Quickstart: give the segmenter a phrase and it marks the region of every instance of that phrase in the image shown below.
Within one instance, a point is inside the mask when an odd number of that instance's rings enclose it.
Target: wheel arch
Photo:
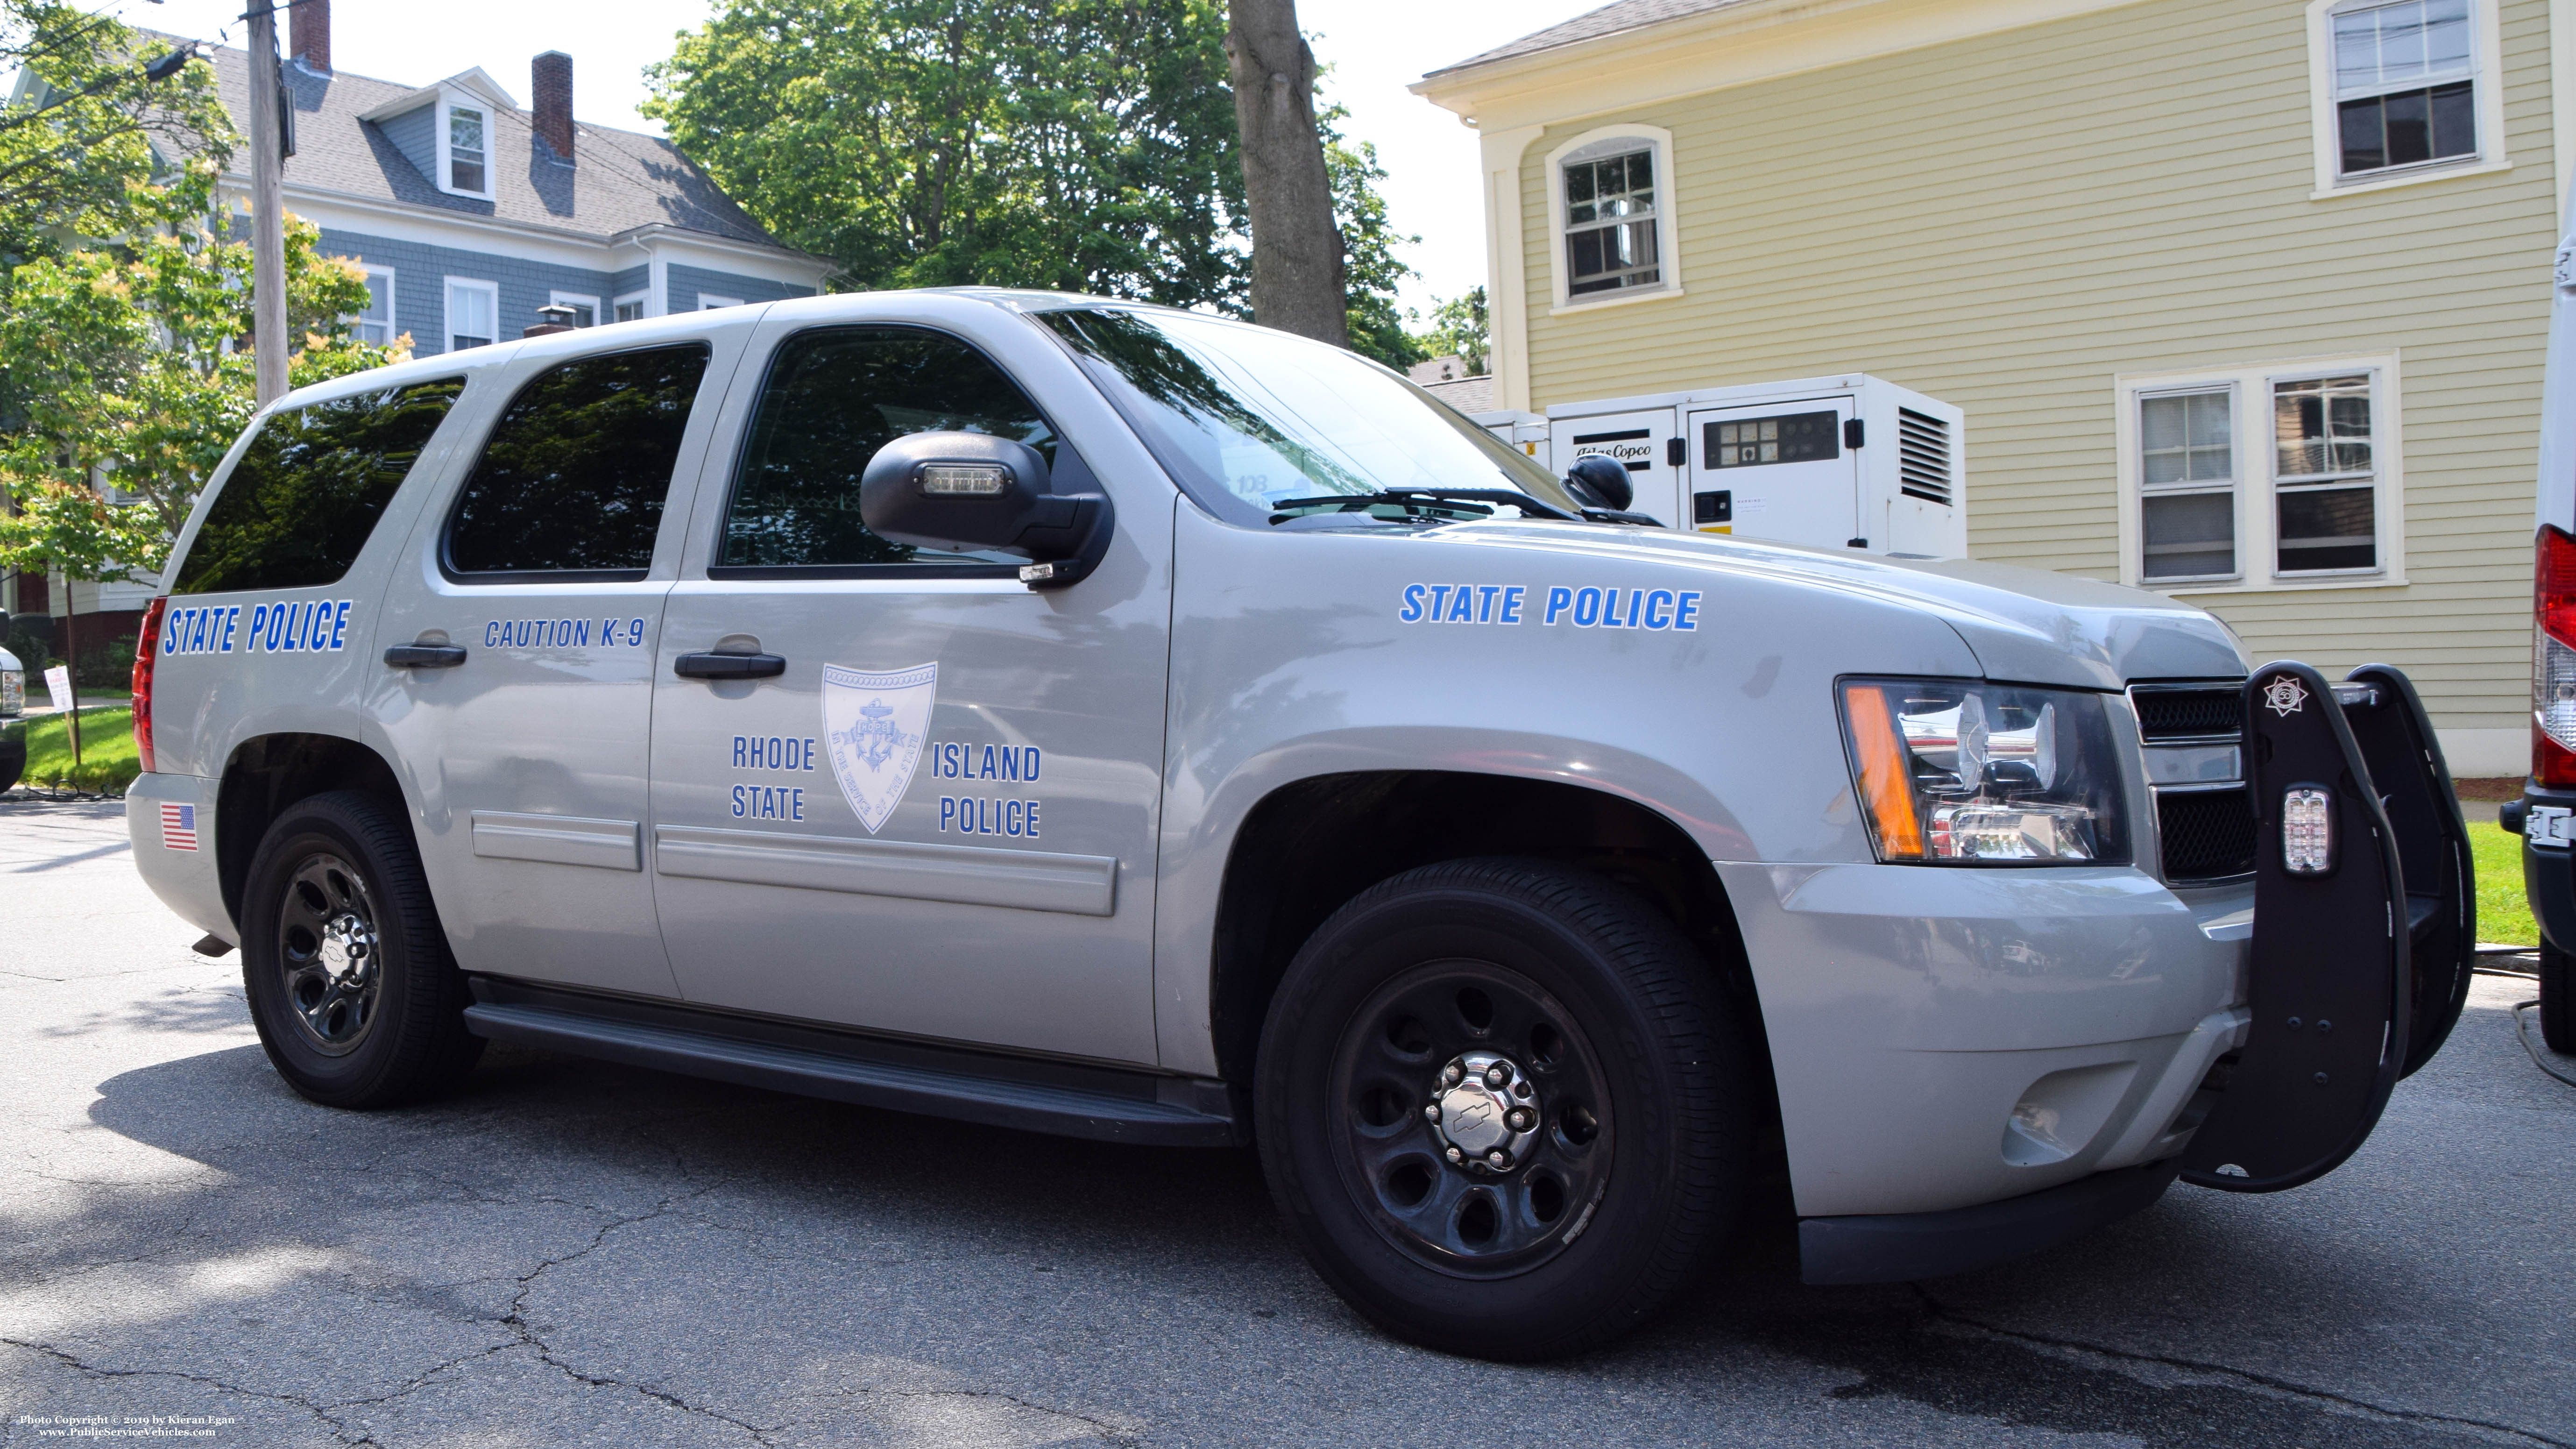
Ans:
[[[1291,958],[1331,913],[1372,884],[1415,867],[1476,856],[1528,856],[1581,865],[1632,889],[1669,916],[1698,947],[1722,986],[1758,1014],[1749,966],[1727,893],[1709,860],[1679,825],[1646,805],[1588,786],[1525,777],[1436,770],[1370,770],[1309,776],[1274,788],[1247,812],[1229,847],[1214,919],[1209,1003],[1214,1052],[1223,1078],[1249,1091],[1263,1021]]]
[[[408,819],[409,809],[397,773],[379,752],[358,740],[323,733],[279,732],[244,739],[233,749],[221,772],[216,811],[216,861],[223,904],[233,920],[240,921],[242,898],[252,859],[272,822],[297,801],[330,791],[351,790],[377,796]]]

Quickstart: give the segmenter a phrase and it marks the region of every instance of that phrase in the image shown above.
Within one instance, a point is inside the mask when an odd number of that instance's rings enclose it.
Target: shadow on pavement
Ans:
[[[317,1253],[316,1236],[342,1232],[341,1256],[370,1260],[370,1217],[414,1223],[438,1204],[575,1204],[639,1224],[670,1211],[733,1236],[720,1254],[678,1238],[639,1238],[625,1281],[559,1277],[541,1329],[639,1315],[634,1355],[777,1327],[817,1354],[897,1356],[972,1377],[1008,1376],[1050,1332],[1133,1363],[1238,1358],[1226,1377],[1257,1384],[1267,1354],[1294,1365],[1329,1356],[1348,1396],[1421,1394],[1425,1362],[1377,1337],[1321,1289],[1279,1232],[1252,1153],[1125,1148],[903,1116],[513,1049],[495,1049],[458,1097],[407,1112],[333,1113],[294,1098],[247,1045],[167,1062],[110,1078],[89,1113],[95,1125],[201,1164],[247,1189],[229,1208],[207,1184],[152,1195],[100,1195],[19,1266],[38,1277],[125,1254],[171,1250],[175,1232],[208,1254]],[[2204,1312],[2267,1245],[2231,1236],[2230,1217],[2179,1189],[2161,1206],[2089,1240],[1993,1273],[1927,1286],[1813,1290],[1798,1283],[1789,1225],[1771,1219],[1676,1312],[1612,1347],[1572,1363],[1526,1367],[1458,1363],[1439,1369],[1442,1398],[1590,1381],[1689,1395],[1703,1433],[1724,1434],[1728,1383],[1798,1383],[1855,1408],[1891,1399],[2004,1424],[2163,1446],[2554,1442],[2431,1415],[2373,1411],[2257,1374],[2096,1351],[2007,1325],[2060,1312],[2069,1298],[2125,1297],[2145,1320]],[[2312,1252],[2261,1261],[2269,1291],[2325,1304],[2374,1295],[2369,1257]],[[1303,1332],[1294,1342],[1242,1334],[1249,1320],[1280,1317]],[[368,1292],[449,1301],[444,1287],[384,1283]],[[842,1288],[865,1282],[884,1292],[855,1320]],[[1167,1343],[1143,1327],[1160,1318],[1183,1328]],[[721,1350],[693,1348],[710,1374],[723,1368]]]

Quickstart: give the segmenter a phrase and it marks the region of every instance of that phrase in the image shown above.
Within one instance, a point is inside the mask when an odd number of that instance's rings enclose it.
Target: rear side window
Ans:
[[[603,579],[640,578],[647,571],[689,417],[711,354],[703,343],[579,359],[539,375],[521,390],[496,424],[459,498],[446,538],[446,567],[452,575],[531,575]]]
[[[397,389],[361,394],[273,414],[261,425],[210,507],[179,572],[173,592],[193,594],[319,587],[343,578],[410,469],[463,389],[463,379],[443,379]]]
[[[1028,443],[1055,468],[1060,466],[1056,434],[1025,393],[980,352],[956,338],[912,328],[818,328],[785,342],[772,364],[744,448],[717,558],[717,570],[836,567],[900,564],[1017,564],[1019,560],[996,553],[952,553],[917,549],[880,539],[864,526],[859,507],[859,481],[877,450],[901,435],[930,430],[976,431]]]

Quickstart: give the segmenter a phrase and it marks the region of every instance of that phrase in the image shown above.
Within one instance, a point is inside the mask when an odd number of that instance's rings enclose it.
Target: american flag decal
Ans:
[[[196,852],[198,848],[196,829],[196,807],[191,804],[165,803],[160,804],[161,839],[166,849]]]

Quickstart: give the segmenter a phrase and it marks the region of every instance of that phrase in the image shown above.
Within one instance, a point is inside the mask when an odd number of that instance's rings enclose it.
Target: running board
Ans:
[[[1222,1082],[1034,1059],[817,1029],[681,1007],[538,988],[478,977],[472,983],[477,1001],[463,1013],[469,1029],[485,1038],[800,1095],[1029,1131],[1142,1145],[1224,1147],[1248,1141]]]

